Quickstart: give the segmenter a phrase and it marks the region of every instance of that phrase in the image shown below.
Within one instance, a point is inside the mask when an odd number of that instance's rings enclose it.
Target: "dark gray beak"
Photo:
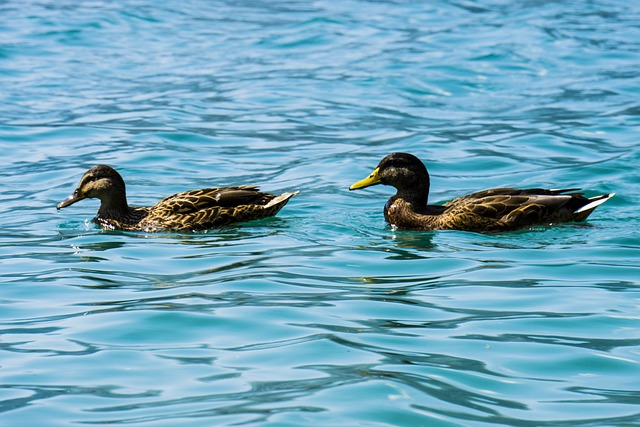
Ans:
[[[59,210],[63,208],[67,207],[85,198],[85,197],[80,195],[79,191],[76,189],[72,194],[57,205],[57,209]]]

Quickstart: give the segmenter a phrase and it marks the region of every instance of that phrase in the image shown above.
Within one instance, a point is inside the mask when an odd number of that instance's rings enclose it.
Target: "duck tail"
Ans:
[[[588,199],[588,203],[578,209],[574,213],[574,221],[582,221],[586,219],[595,209],[597,207],[605,202],[615,195],[615,193],[610,193],[602,195],[593,197]]]
[[[294,191],[292,192],[284,193],[280,195],[275,197],[271,200],[265,205],[265,208],[270,208],[275,206],[279,206],[278,210],[285,206],[290,198],[299,193],[299,191]]]

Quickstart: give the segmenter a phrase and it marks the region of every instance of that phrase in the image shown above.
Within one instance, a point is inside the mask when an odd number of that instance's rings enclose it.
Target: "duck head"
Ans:
[[[371,174],[366,178],[351,185],[350,190],[360,189],[379,184],[392,186],[396,188],[399,192],[408,191],[414,192],[419,191],[428,194],[429,188],[429,175],[425,166],[418,158],[411,154],[396,152],[385,156]]]
[[[126,193],[124,181],[119,173],[114,169],[106,165],[98,165],[88,170],[82,177],[78,186],[72,194],[57,205],[58,210],[69,206],[81,200],[88,198],[95,198],[99,199],[103,202],[124,198],[126,204]]]

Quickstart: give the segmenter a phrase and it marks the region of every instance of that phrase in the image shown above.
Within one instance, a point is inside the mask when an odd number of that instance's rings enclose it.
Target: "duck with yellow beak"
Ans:
[[[480,232],[506,231],[541,225],[549,225],[562,222],[575,222],[584,221],[596,207],[610,199],[615,193],[605,194],[586,199],[576,188],[555,190],[537,188],[527,189],[503,188],[494,188],[458,197],[442,205],[428,205],[428,199],[430,180],[428,172],[424,164],[414,155],[406,153],[391,153],[383,158],[371,174],[366,178],[353,184],[349,189],[356,190],[380,184],[394,187],[397,193],[385,203],[384,215],[387,222],[399,228],[417,230],[460,230]]]

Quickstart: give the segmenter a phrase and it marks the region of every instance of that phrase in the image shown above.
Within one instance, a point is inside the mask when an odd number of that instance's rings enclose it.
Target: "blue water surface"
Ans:
[[[2,426],[126,425],[131,426],[640,426],[640,173],[640,2],[610,0],[534,1],[472,0],[408,1],[296,1],[7,0],[0,2],[0,420]],[[349,193],[348,185],[366,176],[385,154],[395,151],[413,152],[426,162],[432,177],[431,201],[439,203],[466,193],[496,186],[582,188],[588,196],[617,192],[585,222],[496,234],[396,231],[384,223],[382,207],[393,190],[382,186]],[[55,205],[71,193],[85,170],[103,162],[123,173],[132,205],[152,204],[170,193],[209,186],[260,185],[267,192],[300,191],[277,217],[203,233],[136,233],[100,230],[91,222],[99,203],[89,199],[57,213]]]

